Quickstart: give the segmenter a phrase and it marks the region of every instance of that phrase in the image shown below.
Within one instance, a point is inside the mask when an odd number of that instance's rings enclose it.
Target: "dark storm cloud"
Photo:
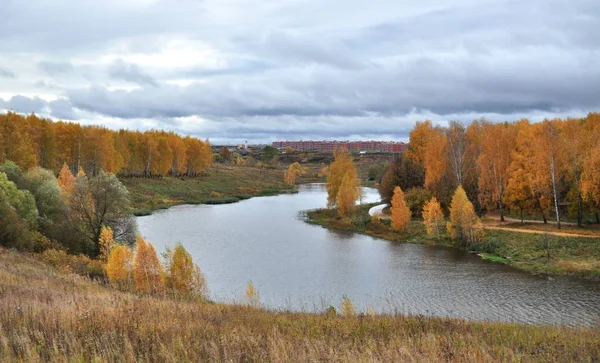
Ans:
[[[129,64],[121,60],[116,60],[110,65],[109,70],[109,74],[111,78],[136,83],[142,85],[146,85],[157,86],[156,80],[149,75],[143,72],[140,67],[134,64]]]

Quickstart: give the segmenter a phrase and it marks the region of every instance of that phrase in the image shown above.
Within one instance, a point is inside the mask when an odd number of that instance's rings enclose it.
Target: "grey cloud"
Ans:
[[[51,94],[61,99],[44,107],[56,118],[113,119],[139,128],[144,122],[172,129],[225,138],[270,139],[276,137],[344,138],[353,136],[405,138],[405,126],[419,117],[470,119],[491,113],[507,120],[537,114],[553,115],[600,110],[600,40],[596,30],[600,14],[600,3],[596,0],[555,0],[537,1],[491,0],[422,1],[354,0],[268,2],[253,0],[231,3],[218,0],[191,1],[111,2],[56,0],[51,6],[42,0],[31,0],[11,3],[5,21],[0,23],[0,57],[35,50],[34,58],[43,74],[27,75],[28,69],[7,63],[20,77],[0,84],[2,94]],[[107,66],[105,60],[120,56],[128,61],[165,50],[165,44],[174,39],[200,43],[210,60],[182,68],[159,65],[151,68],[119,60]],[[120,84],[124,81],[143,86],[132,91],[108,90]],[[203,122],[180,125],[172,120],[192,116],[202,117]],[[28,108],[42,107],[33,100],[4,101]],[[186,87],[171,84],[180,80],[192,83]],[[169,58],[162,53],[157,64]],[[31,81],[43,78],[44,84]],[[60,84],[52,85],[60,75]]]
[[[49,75],[59,75],[71,72],[74,68],[72,64],[68,62],[59,62],[43,61],[38,63],[38,67],[44,72]]]
[[[44,113],[47,105],[46,101],[43,100],[38,97],[31,98],[20,95],[12,96],[9,100],[3,102],[3,107],[7,109],[15,111],[21,113]]]
[[[157,86],[157,83],[154,78],[142,71],[140,67],[134,64],[129,64],[121,60],[115,60],[111,65],[108,71],[110,76],[114,79],[124,80],[130,82],[136,83],[142,85],[146,85]]]
[[[0,68],[0,77],[9,78],[13,79],[17,78],[15,73],[8,69],[1,67]]]
[[[48,103],[50,111],[50,116],[58,119],[67,120],[77,120],[78,116],[74,109],[69,100],[65,99],[58,99]]]

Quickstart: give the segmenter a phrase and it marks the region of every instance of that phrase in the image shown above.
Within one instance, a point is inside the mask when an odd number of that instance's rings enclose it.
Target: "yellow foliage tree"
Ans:
[[[339,215],[343,217],[347,217],[354,211],[356,206],[356,202],[360,196],[360,188],[359,183],[357,178],[352,176],[350,173],[345,174],[340,187],[338,191],[337,200],[337,207]]]
[[[70,195],[73,189],[75,178],[66,163],[62,166],[59,176],[58,181],[58,183],[61,189],[66,195]]]
[[[288,169],[284,175],[284,181],[286,184],[293,185],[295,184],[296,177],[305,173],[306,172],[306,168],[302,167],[298,162],[293,162],[288,168]]]
[[[115,244],[113,230],[109,227],[103,226],[101,230],[99,239],[98,243],[99,247],[99,258],[103,261],[107,261],[109,255]]]
[[[472,204],[469,200],[462,186],[459,186],[456,191],[452,199],[450,210],[450,220],[447,224],[447,228],[450,233],[452,238],[458,240],[462,240],[465,245],[479,242],[483,236],[483,230],[481,222],[475,212]]]
[[[411,212],[409,208],[406,204],[404,194],[400,187],[396,186],[394,189],[394,194],[391,203],[391,225],[393,230],[400,231],[404,230],[410,221],[411,216]]]
[[[338,148],[334,150],[334,161],[331,163],[327,177],[327,182],[326,187],[328,194],[328,206],[334,206],[338,204],[338,197],[341,186],[345,176],[348,175],[348,179],[352,181],[352,185],[356,184],[356,188],[358,188],[358,184],[353,180],[358,180],[358,174],[353,162],[351,154],[344,148]],[[356,193],[356,197],[353,202],[357,200],[360,195],[358,190]]]
[[[436,198],[432,196],[432,199],[428,202],[426,204],[423,209],[423,216],[427,231],[428,235],[436,235],[438,239],[440,238],[441,228],[444,221],[444,216],[440,204]]]
[[[139,235],[136,239],[136,251],[134,259],[133,271],[135,286],[136,290],[146,293],[156,293],[162,291],[163,285],[163,270],[156,252],[152,244],[146,241]]]
[[[181,243],[178,243],[173,250],[167,250],[167,269],[168,271],[167,286],[175,292],[179,294],[190,296],[203,296],[206,291],[206,281],[199,268],[193,261],[191,256],[185,249]]]
[[[108,257],[106,268],[107,276],[111,282],[119,285],[123,285],[129,282],[130,280],[132,265],[132,253],[131,249],[123,245],[118,245],[112,249]]]

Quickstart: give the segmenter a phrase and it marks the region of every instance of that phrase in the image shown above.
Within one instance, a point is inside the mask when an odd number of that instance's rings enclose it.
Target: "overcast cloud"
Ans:
[[[600,1],[592,0],[458,0],[450,2],[439,0],[329,0],[169,0],[52,0],[0,0],[4,15],[0,27],[0,108],[116,128],[142,129],[161,128],[210,139],[217,144],[242,141],[269,142],[279,139],[371,139],[404,140],[416,120],[430,119],[441,124],[448,120],[468,121],[482,117],[500,121],[527,117],[533,120],[559,116],[577,116],[600,110],[600,36]]]

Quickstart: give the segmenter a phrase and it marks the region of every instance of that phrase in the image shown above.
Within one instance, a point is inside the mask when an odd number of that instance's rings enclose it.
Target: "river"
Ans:
[[[259,293],[261,302],[266,308],[300,311],[322,311],[330,305],[338,307],[343,296],[349,297],[360,312],[371,306],[379,313],[397,313],[455,317],[477,320],[508,321],[541,324],[563,324],[573,326],[600,326],[600,284],[580,280],[557,277],[551,279],[533,276],[504,265],[485,261],[474,255],[449,248],[390,242],[359,234],[335,231],[306,223],[299,212],[304,210],[325,207],[326,193],[323,184],[301,185],[298,194],[253,198],[236,204],[179,206],[137,218],[140,232],[161,252],[179,240],[191,254],[207,278],[211,298],[220,302],[242,302],[247,283],[251,280]],[[376,202],[379,198],[376,189],[364,188],[364,202]]]

